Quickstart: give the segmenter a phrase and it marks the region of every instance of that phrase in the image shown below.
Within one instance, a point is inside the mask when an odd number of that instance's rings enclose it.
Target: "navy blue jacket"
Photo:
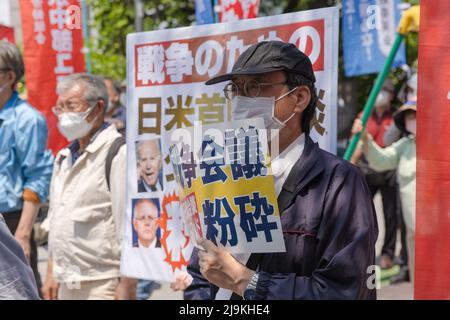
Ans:
[[[286,253],[253,254],[249,260],[258,261],[259,279],[256,290],[256,299],[376,299],[376,291],[374,287],[375,244],[378,234],[377,220],[370,191],[363,177],[355,166],[321,149],[307,135],[303,153],[290,172],[279,195],[278,200],[281,221],[286,248]],[[187,270],[193,277],[193,281],[184,294],[184,299],[213,299],[218,289],[206,281],[199,271],[197,250],[194,250]]]

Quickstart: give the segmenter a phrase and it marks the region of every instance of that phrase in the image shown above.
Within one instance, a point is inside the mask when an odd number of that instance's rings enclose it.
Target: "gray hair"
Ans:
[[[161,158],[162,156],[161,151],[161,147],[160,140],[158,139],[153,139],[149,140],[143,140],[137,141],[135,142],[136,148],[136,157],[138,161],[141,159],[139,151],[140,149],[144,144],[145,143],[150,142],[154,142],[156,145],[159,151]]]
[[[103,112],[106,112],[108,105],[109,98],[107,89],[105,84],[103,78],[91,74],[81,73],[77,73],[65,77],[58,81],[57,88],[57,94],[60,95],[61,93],[66,91],[75,85],[80,84],[84,85],[84,99],[91,103],[95,103],[101,100],[104,102],[104,107]]]
[[[13,71],[16,77],[15,81],[13,85],[14,85],[20,81],[24,74],[24,65],[22,56],[19,50],[16,46],[5,40],[0,40],[0,69],[3,69],[5,71]]]
[[[120,82],[110,77],[106,76],[103,76],[104,80],[107,80],[111,82],[114,90],[117,94],[120,94],[122,92],[122,88]]]

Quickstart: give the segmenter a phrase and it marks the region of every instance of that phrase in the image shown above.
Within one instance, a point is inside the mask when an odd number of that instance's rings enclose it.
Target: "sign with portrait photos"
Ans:
[[[203,237],[212,237],[215,228],[219,232],[215,238],[218,244],[230,240],[229,235],[222,237],[220,221],[208,220],[206,215],[199,214],[191,223],[183,218],[183,206],[188,210],[192,201],[181,202],[177,180],[181,177],[174,172],[169,145],[165,139],[178,129],[191,128],[199,124],[217,126],[231,120],[231,103],[225,98],[223,90],[226,83],[220,83],[208,86],[204,84],[208,79],[231,70],[239,55],[251,45],[263,40],[279,40],[293,43],[310,57],[315,74],[318,100],[316,111],[312,121],[311,137],[324,149],[335,153],[336,147],[337,79],[339,11],[336,7],[216,24],[130,34],[127,39],[127,205],[123,236],[121,271],[125,276],[162,281],[173,281],[178,273],[186,269],[194,244],[189,225],[205,227]],[[209,208],[221,199],[203,198]],[[246,246],[235,250],[248,252],[257,249]],[[252,194],[248,195],[253,202],[265,201]],[[232,177],[233,172],[226,172],[227,179]],[[264,238],[263,232],[257,232],[257,236]],[[250,211],[251,202],[244,205]],[[253,192],[261,191],[259,184]],[[269,204],[276,205],[272,198]],[[274,217],[278,215],[274,207]],[[245,233],[236,237],[246,237]],[[278,250],[285,246],[281,243]],[[187,167],[181,170],[191,170]]]

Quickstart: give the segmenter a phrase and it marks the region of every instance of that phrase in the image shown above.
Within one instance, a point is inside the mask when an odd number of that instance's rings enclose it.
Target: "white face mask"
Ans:
[[[231,102],[232,108],[232,120],[240,120],[252,118],[263,118],[265,124],[265,128],[269,130],[276,129],[281,130],[286,124],[295,114],[295,111],[286,120],[282,121],[275,117],[274,112],[275,102],[276,102],[287,96],[294,91],[298,87],[296,87],[276,99],[273,97],[257,97],[253,98],[242,96],[235,96]]]
[[[405,119],[405,127],[407,131],[414,135],[416,135],[416,120],[415,118],[413,119]]]
[[[390,104],[390,100],[389,95],[386,91],[381,91],[378,95],[376,99],[375,106],[382,107],[387,106]]]
[[[76,140],[85,136],[90,132],[94,124],[95,119],[90,122],[86,122],[86,117],[91,113],[95,106],[95,105],[87,110],[88,111],[77,113],[76,112],[62,113],[59,117],[58,128],[61,133],[70,141]]]

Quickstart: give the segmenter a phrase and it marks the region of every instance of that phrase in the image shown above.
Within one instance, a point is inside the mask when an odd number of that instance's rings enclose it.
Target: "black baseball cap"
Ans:
[[[280,41],[263,41],[251,46],[239,56],[230,73],[223,74],[212,78],[205,83],[207,85],[215,84],[221,82],[231,80],[233,76],[242,75],[254,75],[276,71],[284,71],[299,74],[303,76],[308,80],[314,83],[316,81],[310,59],[292,43],[287,43]]]

